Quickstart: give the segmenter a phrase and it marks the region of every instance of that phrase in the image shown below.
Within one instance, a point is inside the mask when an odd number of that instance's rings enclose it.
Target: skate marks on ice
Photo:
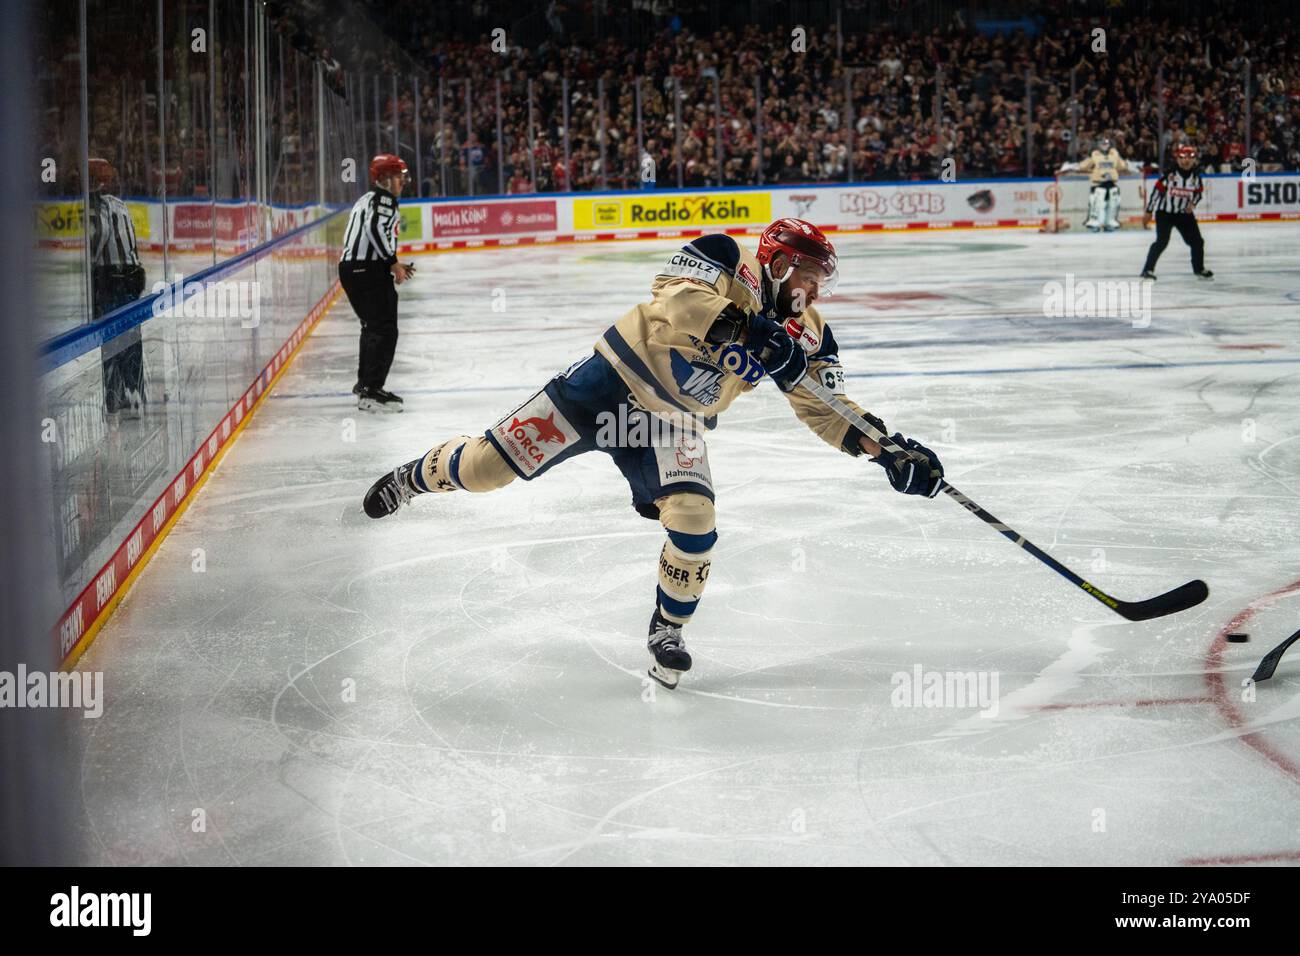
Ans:
[[[878,469],[831,453],[794,421],[783,397],[765,385],[738,404],[709,442],[720,494],[716,575],[687,638],[697,663],[680,688],[643,701],[644,641],[661,528],[632,515],[617,471],[597,455],[487,498],[424,497],[385,521],[352,520],[371,480],[449,434],[477,432],[567,364],[649,286],[646,260],[662,261],[674,243],[636,246],[641,261],[575,268],[597,248],[510,253],[508,277],[492,253],[429,257],[410,291],[435,289],[435,275],[467,276],[438,296],[403,296],[403,334],[391,383],[409,404],[403,416],[362,417],[348,395],[355,371],[356,323],[344,305],[328,316],[89,653],[118,689],[95,727],[80,728],[84,814],[98,860],[208,863],[1159,863],[1288,849],[1300,822],[1294,783],[1241,741],[1263,735],[1282,751],[1293,746],[1298,680],[1289,661],[1231,729],[1206,702],[1205,647],[1226,616],[1293,575],[1300,556],[1294,540],[1296,375],[1281,365],[1241,364],[1221,344],[1281,343],[1263,357],[1290,360],[1300,342],[1278,304],[1296,280],[1272,267],[1247,229],[1206,229],[1212,269],[1252,281],[1195,286],[1169,260],[1155,294],[1154,335],[1071,319],[1060,341],[1032,317],[1044,276],[1126,274],[1146,244],[1027,243],[1032,276],[1015,254],[946,251],[917,279],[915,241],[891,263],[892,237],[841,237],[846,251],[870,251],[846,296],[819,302],[842,344],[851,395],[905,432],[932,439],[956,478],[1063,560],[1084,566],[1104,547],[1109,566],[1098,582],[1121,595],[1194,573],[1211,581],[1216,604],[1153,628],[1104,625],[1058,582],[958,508],[905,500],[880,487]],[[927,669],[1000,671],[1001,713],[890,707],[890,677],[921,662]],[[1228,648],[1214,672],[1234,694],[1274,631],[1293,632],[1294,605],[1277,604],[1255,620],[1256,642]],[[554,293],[575,275],[603,291],[579,298]],[[207,835],[189,832],[193,807],[209,809]],[[208,549],[207,575],[190,571],[192,547]],[[490,291],[503,285],[510,308],[490,313]],[[356,443],[340,442],[340,419],[355,419]],[[1242,442],[1242,417],[1257,422],[1258,441]],[[356,702],[339,700],[344,680],[356,681]]]
[[[982,733],[991,729],[997,722],[1019,720],[1038,712],[1081,684],[1084,672],[1113,649],[1099,645],[1094,636],[1096,631],[1123,625],[1103,623],[1076,627],[1071,634],[1065,653],[1046,667],[1029,683],[998,699],[992,708],[961,720],[954,726],[938,732],[938,736],[947,737]]]

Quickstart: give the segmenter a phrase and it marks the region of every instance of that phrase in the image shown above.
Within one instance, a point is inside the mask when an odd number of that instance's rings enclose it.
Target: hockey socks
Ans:
[[[713,544],[716,540],[716,531],[701,535],[670,531],[659,558],[659,581],[657,591],[657,605],[659,613],[665,620],[678,625],[685,625],[693,614],[703,593],[709,574]]]
[[[459,479],[459,465],[466,443],[472,440],[467,436],[460,436],[432,449],[414,463],[416,467],[412,470],[412,482],[419,492],[448,492],[464,488]]]
[[[499,452],[483,437],[459,436],[431,449],[421,460],[413,475],[413,483],[420,492],[445,492],[457,490],[484,492],[495,490],[511,482],[516,476]]]

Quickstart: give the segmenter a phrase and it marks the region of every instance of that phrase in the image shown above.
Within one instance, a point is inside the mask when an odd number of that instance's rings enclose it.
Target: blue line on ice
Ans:
[[[1300,358],[1263,358],[1243,360],[1210,360],[1166,363],[1154,362],[1015,368],[998,368],[935,370],[918,370],[846,373],[846,378],[929,377],[968,375],[991,375],[1091,371],[1166,369],[1283,364],[1300,364]],[[480,392],[520,392],[521,385],[504,386],[462,386],[449,388],[427,389],[405,387],[401,390],[406,394],[423,395],[471,393]],[[270,398],[275,399],[352,398],[352,393],[342,391],[298,393],[283,393],[276,391]]]

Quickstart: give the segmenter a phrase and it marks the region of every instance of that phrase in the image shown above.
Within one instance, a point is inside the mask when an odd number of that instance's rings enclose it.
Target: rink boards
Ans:
[[[1052,214],[1055,178],[780,186],[761,188],[674,190],[466,198],[404,202],[404,229],[401,246],[406,252],[573,242],[688,237],[710,232],[755,233],[775,218],[792,217],[809,220],[829,232],[1040,227]],[[1300,173],[1259,173],[1252,176],[1209,175],[1198,216],[1202,221],[1259,221],[1300,219]],[[412,229],[418,212],[419,230]]]

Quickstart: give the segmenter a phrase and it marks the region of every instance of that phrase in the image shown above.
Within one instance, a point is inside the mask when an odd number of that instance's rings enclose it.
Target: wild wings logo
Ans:
[[[707,407],[716,404],[721,394],[721,379],[724,374],[723,368],[698,360],[688,361],[678,352],[674,350],[670,354],[671,371],[681,393],[699,404]]]

